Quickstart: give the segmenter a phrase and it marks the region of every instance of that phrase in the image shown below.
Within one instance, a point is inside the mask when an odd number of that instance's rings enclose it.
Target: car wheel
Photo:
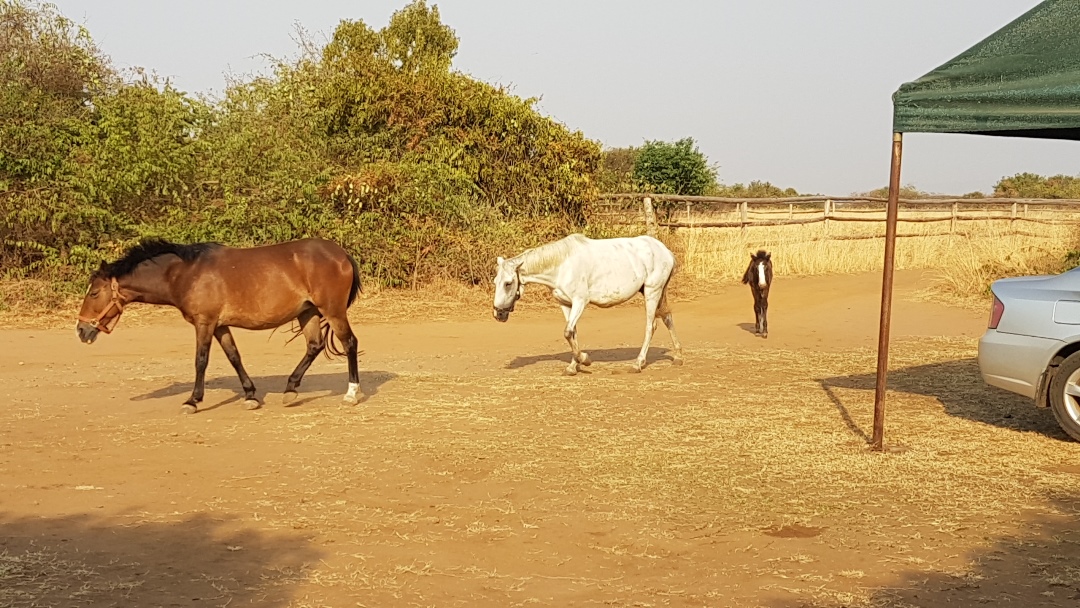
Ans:
[[[1075,440],[1080,441],[1080,352],[1071,355],[1061,363],[1051,382],[1050,391],[1050,399],[1051,409],[1061,428],[1071,437]]]

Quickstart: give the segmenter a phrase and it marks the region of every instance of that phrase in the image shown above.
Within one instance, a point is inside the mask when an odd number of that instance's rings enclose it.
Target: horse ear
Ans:
[[[765,258],[767,260],[771,260],[771,253],[766,253]]]
[[[498,265],[502,265],[505,261],[503,257],[499,256],[501,257],[497,257],[497,263]]]

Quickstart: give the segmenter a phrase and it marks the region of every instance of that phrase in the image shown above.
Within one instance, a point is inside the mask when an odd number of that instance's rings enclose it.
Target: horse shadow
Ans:
[[[1022,432],[1033,432],[1064,441],[1069,439],[1056,423],[1051,413],[1034,405],[1030,399],[986,384],[981,377],[976,359],[970,358],[916,366],[889,371],[887,378],[887,390],[933,397],[940,402],[946,414],[980,423]],[[841,419],[851,432],[869,443],[870,435],[854,421],[836,389],[850,389],[874,392],[876,387],[876,374],[869,373],[818,379],[818,383],[836,408]]]
[[[301,397],[286,407],[296,407],[324,396],[320,393],[342,391],[345,387],[345,375],[339,372],[334,373],[306,374],[298,391]],[[236,375],[224,375],[206,379],[205,386],[206,390],[231,389],[235,392],[233,396],[212,405],[200,405],[199,411],[209,411],[244,399],[244,392]],[[361,371],[360,376],[360,391],[363,396],[361,403],[376,395],[383,384],[398,377],[396,373],[385,371]],[[143,401],[191,394],[193,386],[192,382],[176,382],[150,392],[132,397],[130,401]],[[274,375],[251,378],[258,390],[257,396],[261,395],[264,400],[267,395],[283,391],[289,375]]]
[[[592,361],[606,363],[635,361],[641,348],[623,347],[622,348],[600,349],[595,350],[583,349]],[[518,369],[544,362],[555,361],[567,364],[571,362],[571,352],[568,350],[563,352],[526,356],[518,356],[505,365],[505,369]],[[662,347],[650,347],[647,352],[646,365],[662,360],[673,361],[674,359],[670,354],[670,349]],[[581,370],[586,371],[587,367]]]
[[[756,323],[740,323],[736,325],[741,329],[753,334],[757,335],[757,327]]]

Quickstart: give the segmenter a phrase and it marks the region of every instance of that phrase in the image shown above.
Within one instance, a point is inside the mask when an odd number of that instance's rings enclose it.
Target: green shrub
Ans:
[[[303,39],[298,59],[275,62],[271,76],[232,83],[218,102],[193,97],[139,70],[125,78],[105,60],[86,31],[76,27],[50,5],[28,0],[0,0],[0,127],[0,260],[4,277],[84,278],[87,271],[145,235],[184,241],[217,241],[240,247],[312,236],[334,239],[355,253],[366,275],[388,286],[414,285],[439,276],[474,283],[489,280],[493,258],[561,235],[584,224],[584,203],[595,197],[600,145],[537,112],[535,99],[523,99],[451,69],[458,42],[453,30],[442,23],[437,9],[417,0],[394,14],[387,26],[377,31],[360,21],[342,21],[323,49]]]

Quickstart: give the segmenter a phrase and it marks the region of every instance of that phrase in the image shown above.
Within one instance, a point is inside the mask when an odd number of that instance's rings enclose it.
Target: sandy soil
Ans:
[[[79,344],[73,330],[0,329],[0,366],[6,415],[0,423],[0,606],[439,606],[586,605],[643,606],[976,605],[1009,601],[1022,605],[1073,605],[1080,596],[1080,537],[1076,523],[1080,445],[1064,440],[1048,412],[981,384],[972,358],[986,315],[917,300],[922,274],[899,273],[894,313],[895,385],[890,397],[889,455],[867,453],[880,274],[781,280],[773,287],[769,339],[754,337],[750,290],[735,285],[675,307],[675,322],[686,351],[686,365],[672,366],[667,333],[659,327],[643,374],[625,373],[639,348],[644,319],[640,306],[585,311],[578,337],[595,362],[589,372],[570,379],[559,374],[569,360],[558,308],[533,304],[501,325],[474,308],[379,321],[377,310],[355,310],[362,351],[362,405],[344,406],[345,365],[318,359],[293,406],[282,407],[279,395],[303,348],[280,333],[233,332],[266,407],[243,411],[239,383],[218,347],[212,351],[206,400],[196,416],[177,414],[192,382],[193,330],[175,316],[127,324],[90,346]]]

